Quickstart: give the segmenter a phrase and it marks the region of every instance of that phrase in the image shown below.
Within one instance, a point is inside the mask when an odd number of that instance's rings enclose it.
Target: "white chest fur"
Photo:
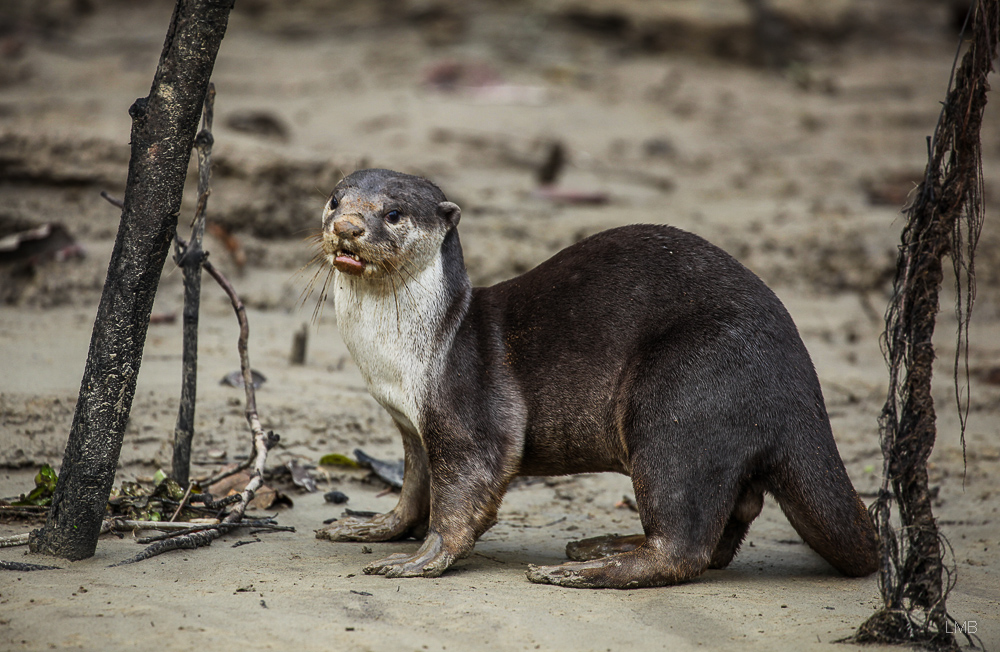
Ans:
[[[338,272],[335,280],[334,297],[338,329],[361,372],[371,395],[383,406],[398,423],[412,432],[420,435],[420,418],[429,389],[440,375],[445,356],[451,344],[451,336],[439,341],[438,328],[448,307],[440,251],[431,264],[411,277],[372,281]]]

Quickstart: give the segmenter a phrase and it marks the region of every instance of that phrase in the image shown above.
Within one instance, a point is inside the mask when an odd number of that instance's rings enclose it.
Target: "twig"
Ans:
[[[194,433],[194,423],[197,389],[198,326],[200,305],[202,263],[207,255],[201,247],[205,230],[205,213],[210,193],[212,138],[211,130],[213,118],[215,92],[214,85],[210,83],[204,100],[203,115],[203,127],[194,140],[198,158],[199,177],[197,206],[192,223],[191,240],[188,244],[175,235],[175,260],[182,269],[184,282],[182,388],[174,435],[174,444],[171,476],[182,486],[189,484],[191,446]]]
[[[16,518],[30,520],[46,516],[49,510],[49,506],[21,505],[14,505],[0,504],[0,517]],[[17,500],[17,498],[13,498],[10,500]]]
[[[202,529],[211,527],[218,524],[214,523],[179,522],[135,520],[115,518],[106,519],[102,525],[102,534],[107,532],[114,531],[154,530],[167,531],[180,531],[190,529]]]
[[[204,479],[200,479],[196,481],[200,486],[207,489],[210,486],[224,479],[241,472],[250,467],[253,462],[253,458],[251,457],[244,461],[234,468],[221,472],[214,476],[210,476]]]
[[[62,567],[49,566],[0,560],[0,570],[7,570],[19,572],[25,572],[47,570],[60,570]]]
[[[139,562],[172,550],[183,549],[193,549],[210,545],[213,540],[222,534],[217,530],[202,530],[155,543],[151,545],[133,557],[111,565],[108,567],[116,567]]]
[[[230,299],[240,325],[238,343],[246,400],[245,415],[253,437],[254,453],[250,467],[250,479],[235,505],[220,525],[229,526],[240,522],[247,507],[262,484],[268,450],[279,442],[279,436],[272,432],[265,433],[259,419],[248,351],[249,328],[245,306],[226,277],[206,259],[201,262],[205,270],[219,283]],[[206,546],[231,528],[219,527],[212,529],[202,529],[153,543],[136,556],[113,565],[118,566],[138,562],[172,550],[196,548]],[[181,246],[187,245],[178,237]]]
[[[189,497],[190,497],[193,486],[191,483],[188,483],[187,488],[181,500],[169,521],[173,523],[187,502]]]
[[[24,533],[0,538],[0,548],[28,545],[30,533]]]
[[[239,494],[233,494],[218,500],[211,500],[205,496],[198,496],[202,503],[207,510],[218,510],[229,506],[237,502],[239,502],[240,498]],[[193,497],[190,502],[194,503],[195,501]]]
[[[272,531],[295,532],[295,528],[291,526],[280,526],[268,519],[261,521],[251,520],[234,523],[226,523],[210,524],[143,538],[137,539],[138,544],[148,544],[202,531],[213,530],[219,530],[221,535],[240,528],[256,528],[260,531]]]
[[[106,200],[111,204],[119,209],[124,210],[124,202],[121,200],[112,196],[106,191],[101,191],[100,196]]]
[[[212,509],[203,505],[199,505],[189,497],[184,509],[194,513],[217,518],[216,513],[218,509]],[[175,501],[165,497],[158,498],[165,508],[175,508],[182,503]]]

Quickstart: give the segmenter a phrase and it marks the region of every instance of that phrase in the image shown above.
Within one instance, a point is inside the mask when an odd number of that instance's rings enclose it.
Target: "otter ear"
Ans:
[[[438,204],[436,211],[438,216],[447,222],[451,227],[455,227],[459,223],[461,215],[461,210],[459,206],[452,202],[446,201]]]

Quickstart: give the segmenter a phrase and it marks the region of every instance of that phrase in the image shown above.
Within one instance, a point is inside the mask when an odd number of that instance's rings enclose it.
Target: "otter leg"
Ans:
[[[445,483],[433,482],[431,492],[431,515],[429,529],[422,545],[415,553],[397,553],[369,564],[364,569],[365,574],[377,574],[389,577],[438,577],[457,560],[469,556],[477,539],[497,521],[496,516],[507,482],[492,487],[476,486],[471,483]]]
[[[644,381],[624,388],[620,424],[628,455],[635,496],[646,539],[632,550],[589,561],[565,563],[557,566],[531,567],[526,575],[530,581],[579,588],[614,588],[625,589],[676,584],[692,579],[707,570],[740,494],[742,470],[730,461],[733,456],[723,448],[729,437],[726,424],[717,419],[714,411],[703,407],[701,396],[671,396],[688,390],[684,384],[673,381],[667,374],[668,364],[659,369],[655,358],[647,358],[634,376]],[[680,406],[675,413],[662,408],[663,403]],[[683,411],[686,404],[698,407]]]
[[[676,584],[695,578],[707,569],[722,534],[726,516],[733,510],[728,505],[698,491],[697,485],[680,483],[673,486],[689,488],[671,493],[651,489],[653,495],[642,495],[641,486],[653,487],[641,477],[634,478],[637,500],[646,536],[623,537],[609,541],[610,546],[624,551],[606,557],[579,562],[570,562],[555,566],[529,566],[527,577],[532,582],[558,585],[575,588],[613,588],[626,589]],[[600,549],[601,543],[596,543],[591,550]],[[640,543],[631,550],[625,548],[636,543]]]
[[[645,541],[645,534],[623,536],[617,535],[605,535],[567,543],[566,552],[568,558],[575,561],[587,561],[634,550]]]
[[[456,560],[469,555],[479,537],[496,523],[498,510],[507,486],[516,471],[516,465],[505,461],[509,456],[479,450],[479,445],[471,435],[464,437],[450,434],[444,436],[431,434],[427,437],[430,466],[430,517],[427,535],[421,547],[414,553],[397,553],[372,563],[364,568],[365,574],[377,574],[389,577],[438,577]],[[465,449],[465,456],[457,457],[456,451]]]
[[[757,489],[749,488],[742,493],[725,527],[709,563],[709,569],[722,569],[729,565],[737,553],[753,520],[760,514],[763,506],[763,492]]]
[[[740,498],[727,524],[711,558],[708,568],[715,569],[725,568],[735,557],[744,538],[753,520],[760,514],[763,504],[763,492],[748,489]],[[615,535],[605,535],[567,543],[566,551],[567,557],[574,561],[589,561],[634,550],[645,542],[645,534],[623,536]]]
[[[412,537],[421,538],[427,529],[430,502],[428,457],[419,439],[400,428],[403,438],[405,468],[403,485],[398,503],[390,512],[375,516],[369,519],[354,517],[342,519],[316,531],[317,538],[335,541],[352,541],[375,542],[389,541]]]

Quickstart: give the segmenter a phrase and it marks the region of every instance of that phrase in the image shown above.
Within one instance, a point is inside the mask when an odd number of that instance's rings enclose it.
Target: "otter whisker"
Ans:
[[[394,274],[400,277],[402,286],[406,291],[412,302],[414,299],[411,288],[409,286],[402,277],[402,273],[400,272],[400,268],[390,261],[386,260],[385,263],[390,269],[391,274],[388,277],[392,283],[393,274]],[[393,282],[393,288],[395,293],[395,286]],[[411,280],[413,278],[411,274],[410,276]],[[397,313],[398,311],[398,305],[397,307]]]
[[[324,252],[320,251],[315,254],[311,260],[297,270],[290,276],[290,280],[293,280],[299,277],[311,267],[325,260],[326,256]]]
[[[422,290],[426,291],[429,289],[421,283],[419,279],[415,276],[412,270],[413,261],[404,261],[401,267],[401,271],[407,274],[411,280],[419,286]]]
[[[300,294],[296,307],[296,310],[301,309],[314,292],[315,286],[317,280],[324,270],[322,267],[318,267],[312,277],[307,283]]]
[[[393,296],[395,305],[397,321],[397,335],[402,335],[401,330],[401,319],[400,314],[398,297],[394,280],[392,274],[387,278],[389,278],[392,289]]]
[[[308,281],[300,294],[296,309],[300,309],[313,293],[316,281],[322,273],[325,267],[320,263],[324,262],[326,255],[321,251],[316,253],[310,261],[304,265],[291,275],[290,281],[295,281],[311,267],[316,266],[316,270],[311,279]]]
[[[322,289],[312,316],[312,322],[316,325],[322,318],[322,313],[328,294],[328,290],[331,280],[335,277],[334,268],[330,267],[323,284]]]

